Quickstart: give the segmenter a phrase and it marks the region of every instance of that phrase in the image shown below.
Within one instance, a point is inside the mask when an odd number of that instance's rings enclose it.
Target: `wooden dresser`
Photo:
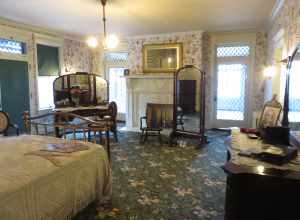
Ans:
[[[268,163],[249,157],[240,156],[240,151],[251,150],[258,150],[267,145],[258,140],[252,140],[248,138],[246,134],[241,133],[238,131],[232,131],[228,152],[228,160],[223,168],[227,175],[226,197],[225,208],[225,220],[278,220],[299,219],[300,215],[298,209],[298,203],[300,196],[300,156],[289,162],[281,166]]]

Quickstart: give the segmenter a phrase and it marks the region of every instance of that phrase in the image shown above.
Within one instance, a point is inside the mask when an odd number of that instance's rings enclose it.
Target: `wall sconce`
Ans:
[[[274,78],[275,74],[276,74],[277,70],[275,66],[269,66],[265,68],[263,72],[264,76],[269,79],[270,79]]]

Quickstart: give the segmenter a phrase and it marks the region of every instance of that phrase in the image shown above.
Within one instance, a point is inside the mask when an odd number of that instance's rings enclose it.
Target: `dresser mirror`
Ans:
[[[106,80],[99,76],[94,74],[80,73],[73,74],[63,75],[59,77],[55,80],[53,85],[54,93],[54,102],[56,107],[84,106],[95,105],[100,105],[108,103],[109,98],[108,95],[108,84]]]
[[[293,131],[300,131],[300,91],[299,87],[300,81],[300,44],[299,44],[294,51],[291,57],[289,58],[287,75],[286,80],[286,84],[284,104],[283,120],[282,121],[283,126],[288,126]]]
[[[194,138],[198,139],[200,144],[205,142],[204,130],[205,112],[205,73],[196,67],[191,65],[188,65],[181,68],[175,73],[174,80],[174,108],[173,110],[174,114],[173,118],[177,120],[175,124],[174,122],[173,131],[170,138],[173,139],[179,137],[185,137]]]
[[[178,43],[174,44],[162,44],[144,45],[143,48],[143,71],[146,73],[162,73],[173,72],[175,71],[182,66],[182,44]]]

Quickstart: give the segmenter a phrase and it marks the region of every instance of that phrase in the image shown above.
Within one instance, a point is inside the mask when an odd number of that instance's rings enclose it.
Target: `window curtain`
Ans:
[[[48,46],[39,44],[37,44],[37,52],[38,68],[38,72],[39,76],[58,76],[60,71],[59,70],[59,48],[57,47]]]

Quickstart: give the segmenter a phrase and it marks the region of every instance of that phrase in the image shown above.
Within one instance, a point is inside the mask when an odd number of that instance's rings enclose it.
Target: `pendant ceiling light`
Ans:
[[[102,5],[103,13],[103,26],[104,36],[103,43],[104,49],[112,49],[117,47],[119,43],[119,41],[118,37],[112,34],[111,35],[107,35],[106,20],[106,13],[105,9],[107,2],[107,0],[100,0]],[[98,42],[97,42],[96,38],[92,37],[87,40],[87,44],[91,47],[94,48],[98,46]]]

